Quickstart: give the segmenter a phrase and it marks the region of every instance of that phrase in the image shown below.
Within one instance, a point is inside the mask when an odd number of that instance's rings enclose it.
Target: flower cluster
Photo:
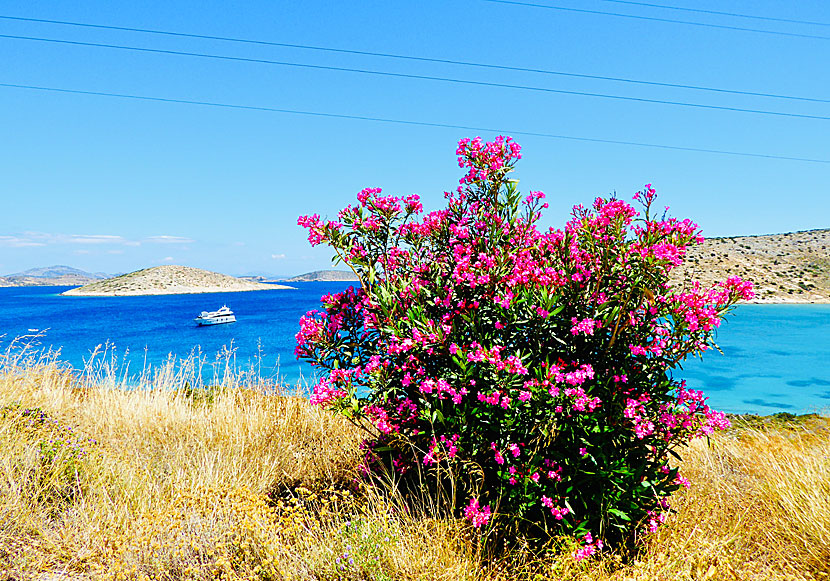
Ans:
[[[491,515],[491,509],[489,505],[482,507],[479,506],[478,499],[472,498],[464,511],[465,518],[470,521],[474,528],[479,528],[487,524]]]
[[[367,189],[332,222],[315,216],[299,218],[312,244],[325,243],[360,277],[361,287],[323,298],[323,311],[309,313],[301,320],[296,353],[322,372],[311,401],[340,412],[375,434],[366,442],[366,475],[380,469],[401,479],[420,478],[423,470],[436,471],[437,478],[420,480],[442,486],[448,473],[455,477],[456,511],[476,527],[517,528],[529,539],[562,532],[583,540],[579,555],[588,556],[607,543],[625,541],[639,528],[650,529],[664,520],[665,499],[683,483],[676,470],[663,470],[670,454],[690,440],[729,425],[724,415],[710,409],[704,396],[673,378],[673,371],[684,358],[708,349],[721,319],[737,301],[751,297],[751,284],[736,277],[711,287],[673,287],[668,274],[681,263],[689,245],[703,242],[698,228],[692,221],[651,215],[657,192],[649,185],[634,197],[644,206],[640,212],[624,200],[599,198],[589,208],[577,206],[564,228],[542,231],[536,226],[546,205],[541,191],[522,197],[510,175],[521,155],[519,146],[506,136],[487,144],[480,138],[458,142],[458,163],[466,172],[443,209],[425,214],[418,196],[383,196],[379,188]]]
[[[602,540],[594,540],[591,533],[587,533],[582,540],[583,545],[575,551],[573,555],[575,560],[580,561],[593,555],[598,551],[602,549],[604,545]]]

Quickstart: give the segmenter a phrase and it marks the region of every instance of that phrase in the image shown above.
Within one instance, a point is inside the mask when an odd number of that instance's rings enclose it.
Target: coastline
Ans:
[[[241,292],[271,290],[294,290],[298,288],[289,285],[257,283],[262,285],[256,288],[193,287],[181,287],[173,289],[142,290],[126,291],[95,291],[75,292],[84,287],[77,287],[58,294],[64,296],[100,297],[115,296],[149,296],[183,294],[204,294],[230,292]],[[822,298],[815,300],[806,300],[800,297],[796,298],[776,297],[772,298],[758,298],[747,301],[740,301],[737,305],[830,305],[830,298]],[[337,282],[349,282],[347,281],[333,281]]]
[[[778,297],[774,298],[767,298],[755,299],[748,301],[739,301],[739,305],[751,304],[756,305],[826,305],[830,304],[830,299],[824,298],[816,300],[801,300],[797,299],[793,300],[787,300],[782,297]]]
[[[127,291],[90,291],[78,292],[82,287],[68,290],[59,294],[62,296],[87,297],[107,297],[130,296],[154,296],[188,294],[206,294],[236,292],[246,292],[276,290],[296,290],[296,287],[278,284],[264,284],[256,288],[236,288],[214,287],[182,287],[163,289],[146,290],[142,289]]]

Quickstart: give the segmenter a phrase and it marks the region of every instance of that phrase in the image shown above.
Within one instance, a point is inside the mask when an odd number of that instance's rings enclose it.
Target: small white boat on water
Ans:
[[[211,312],[203,311],[195,320],[199,326],[213,325],[227,323],[231,323],[236,321],[235,315],[228,307],[223,305],[223,307],[216,311]]]

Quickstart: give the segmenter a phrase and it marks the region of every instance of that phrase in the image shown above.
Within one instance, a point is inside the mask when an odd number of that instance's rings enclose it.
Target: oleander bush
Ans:
[[[323,309],[302,317],[296,354],[321,369],[322,378],[312,391],[311,402],[339,412],[366,430],[364,472],[370,476],[387,475],[401,491],[429,491],[439,502],[495,539],[520,538],[535,545],[561,536],[578,539],[577,558],[585,558],[604,546],[629,545],[640,531],[655,531],[670,511],[669,496],[687,482],[672,461],[686,443],[729,425],[724,415],[709,408],[703,393],[689,389],[672,375],[684,359],[712,347],[714,331],[735,302],[752,296],[751,284],[735,277],[709,288],[669,286],[669,271],[681,264],[687,247],[703,241],[696,223],[655,213],[655,190],[649,185],[634,196],[642,211],[617,198],[597,198],[591,208],[577,206],[564,228],[543,231],[536,227],[547,204],[541,191],[522,196],[510,175],[521,156],[519,144],[504,136],[490,142],[462,139],[456,153],[465,173],[443,209],[425,213],[417,195],[384,197],[379,189],[366,189],[332,221],[315,216],[300,217],[312,245],[327,244],[360,277],[360,288],[322,297]]]

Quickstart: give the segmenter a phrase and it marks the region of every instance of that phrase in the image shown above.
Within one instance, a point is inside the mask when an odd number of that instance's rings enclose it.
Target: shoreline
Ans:
[[[296,290],[296,287],[278,284],[268,284],[267,286],[258,288],[234,288],[212,287],[183,287],[172,289],[121,291],[100,291],[72,292],[84,287],[73,288],[58,294],[61,296],[82,297],[114,297],[137,296],[156,296],[190,294],[209,294],[235,292],[248,292],[278,290]]]
[[[754,299],[749,301],[740,301],[737,305],[803,305],[807,306],[812,305],[830,305],[830,299],[814,300],[809,301],[787,300],[780,300],[768,299],[756,300]]]

